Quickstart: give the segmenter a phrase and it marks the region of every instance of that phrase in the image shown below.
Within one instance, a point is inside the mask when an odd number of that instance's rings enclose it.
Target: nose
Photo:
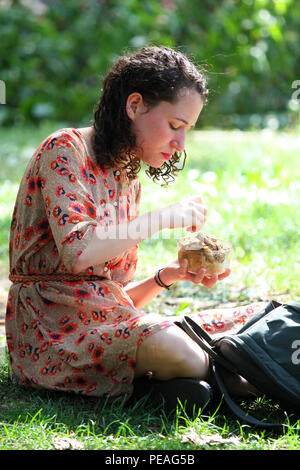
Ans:
[[[183,152],[185,147],[185,132],[181,132],[183,133],[178,133],[174,139],[172,139],[171,144],[172,149],[176,150],[179,152]]]

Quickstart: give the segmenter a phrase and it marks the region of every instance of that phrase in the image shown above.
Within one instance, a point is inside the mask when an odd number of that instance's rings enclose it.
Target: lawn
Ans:
[[[231,242],[234,246],[231,276],[210,290],[187,283],[178,284],[169,291],[165,291],[145,308],[146,312],[154,310],[165,315],[194,312],[198,309],[222,304],[235,305],[273,298],[281,300],[291,299],[300,300],[298,285],[300,270],[300,221],[298,215],[300,195],[300,168],[298,162],[300,140],[298,131],[273,132],[269,130],[244,132],[236,131],[204,130],[191,133],[187,143],[188,159],[184,170],[180,173],[175,183],[167,187],[160,187],[141,174],[143,190],[140,213],[169,204],[191,194],[201,194],[209,209],[205,230]],[[172,415],[165,415],[163,408],[153,410],[147,400],[129,409],[123,402],[112,404],[93,399],[21,388],[10,383],[7,357],[2,348],[0,376],[0,449],[159,449],[177,450],[204,449],[300,449],[294,416],[285,416],[275,404],[264,398],[242,404],[257,417],[275,421],[283,419],[291,427],[282,435],[250,428],[237,422],[224,407],[207,410],[192,419],[187,417],[182,409]],[[3,278],[8,275],[8,234],[13,204],[26,163],[42,139],[61,126],[45,124],[38,128],[0,129],[0,271]],[[176,240],[183,234],[182,230],[166,231],[141,243],[137,279],[150,275],[158,268],[177,257]]]

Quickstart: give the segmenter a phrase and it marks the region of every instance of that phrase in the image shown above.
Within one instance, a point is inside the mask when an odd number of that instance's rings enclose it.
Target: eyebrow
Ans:
[[[175,117],[175,119],[180,121],[186,124],[186,125],[190,125],[189,124],[185,119],[177,117]],[[192,128],[196,126],[194,125],[189,126]]]

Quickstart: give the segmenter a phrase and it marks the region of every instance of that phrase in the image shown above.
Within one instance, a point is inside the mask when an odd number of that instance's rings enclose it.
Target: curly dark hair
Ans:
[[[93,147],[98,163],[112,168],[117,165],[127,169],[129,178],[135,178],[141,168],[140,159],[135,156],[136,140],[131,128],[131,122],[126,112],[126,104],[128,96],[132,93],[137,92],[141,94],[146,105],[151,108],[163,101],[175,104],[179,95],[179,91],[185,88],[196,90],[201,96],[205,104],[207,100],[208,92],[206,85],[206,80],[203,70],[197,67],[182,53],[167,47],[150,46],[145,47],[131,55],[125,55],[121,56],[103,79],[101,96],[95,110],[93,123],[94,131]],[[183,164],[180,169],[176,166],[181,156],[181,152],[174,152],[170,160],[164,163],[160,168],[148,167],[146,174],[156,182],[162,178],[166,185],[184,166],[186,156],[185,151]]]

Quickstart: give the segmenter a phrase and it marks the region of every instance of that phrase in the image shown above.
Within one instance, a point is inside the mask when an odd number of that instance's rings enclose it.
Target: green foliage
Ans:
[[[288,113],[293,109],[299,113],[299,105],[291,104],[292,83],[300,77],[299,47],[300,13],[298,1],[288,0],[277,1],[269,0],[243,0],[238,2],[231,0],[201,2],[201,8],[197,0],[190,1],[187,9],[185,0],[180,0],[179,5],[178,17],[181,21],[181,29],[186,31],[183,36],[185,44],[189,44],[189,48],[199,62],[204,59],[208,64],[212,95],[211,103],[205,116],[205,120],[226,127],[238,125],[241,129],[248,126],[259,127],[266,126],[276,128],[288,123]]]
[[[113,1],[106,2],[78,0],[67,0],[63,2],[55,1],[41,11],[35,11],[33,2],[27,2],[28,7],[16,1],[12,7],[0,7],[1,39],[1,78],[7,85],[7,106],[1,108],[2,121],[9,124],[26,121],[38,122],[44,118],[77,122],[92,117],[92,111],[100,93],[101,79],[106,70],[126,46],[139,46],[157,38],[153,26],[162,11],[156,1],[141,2],[130,0],[125,2]],[[165,38],[165,43],[171,38]]]
[[[292,83],[300,77],[300,53],[299,48],[300,10],[297,6],[299,0],[244,0],[237,2],[233,0],[212,1],[186,0],[91,0],[37,1],[5,0],[0,3],[0,79],[6,83],[6,105],[0,105],[0,125],[11,125],[26,122],[36,123],[46,119],[65,121],[70,124],[90,121],[100,93],[101,80],[107,69],[123,50],[134,50],[146,44],[154,43],[177,47],[192,55],[198,63],[206,65],[211,91],[210,103],[202,120],[207,125],[249,127],[284,126],[299,117],[299,102],[292,99]]]

